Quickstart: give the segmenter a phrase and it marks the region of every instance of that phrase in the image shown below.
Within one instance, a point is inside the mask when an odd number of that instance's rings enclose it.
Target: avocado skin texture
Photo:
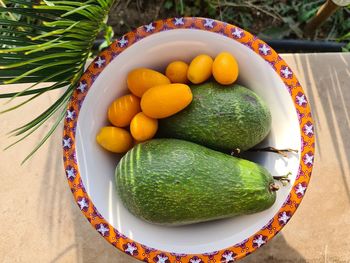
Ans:
[[[260,143],[267,135],[271,128],[271,114],[269,109],[265,102],[252,91],[242,86],[235,84],[227,86],[223,86],[215,82],[209,82],[204,84],[191,86],[193,96],[193,100],[189,106],[180,112],[170,117],[159,120],[159,128],[158,137],[173,138],[181,139],[191,141],[208,147],[214,149],[224,151],[231,151],[237,149],[244,151]]]
[[[258,164],[209,149],[200,145],[186,141],[175,139],[154,139],[137,145],[122,158],[116,168],[115,177],[118,194],[126,208],[134,215],[150,223],[175,226],[201,222],[254,213],[265,210],[273,205],[276,199],[276,193],[270,190],[270,186],[275,182],[267,170]]]

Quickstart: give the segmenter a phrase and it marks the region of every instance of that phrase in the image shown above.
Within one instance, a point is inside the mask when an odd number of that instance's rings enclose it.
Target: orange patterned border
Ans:
[[[93,61],[83,75],[69,102],[65,121],[63,139],[63,156],[65,170],[70,188],[79,207],[93,227],[111,244],[122,251],[140,260],[158,263],[183,262],[195,263],[210,262],[230,262],[243,258],[260,247],[277,234],[290,219],[299,205],[304,195],[310,179],[314,160],[315,142],[314,128],[309,105],[302,88],[295,75],[282,58],[270,47],[264,42],[241,28],[216,20],[201,18],[180,17],[156,21],[128,33],[114,42]],[[90,87],[105,67],[124,50],[143,38],[164,30],[174,30],[177,29],[192,29],[205,30],[221,34],[245,45],[268,62],[282,79],[292,98],[298,115],[302,137],[300,153],[301,157],[298,175],[291,191],[283,206],[265,227],[244,241],[222,250],[201,254],[180,254],[162,251],[145,246],[132,240],[125,236],[107,222],[99,213],[86,192],[80,176],[76,156],[75,133],[79,111]]]

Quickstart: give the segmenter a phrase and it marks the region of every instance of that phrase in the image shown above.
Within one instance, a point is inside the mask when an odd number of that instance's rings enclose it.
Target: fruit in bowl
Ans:
[[[165,137],[170,137],[187,140],[218,150],[231,151],[237,149],[244,151],[249,149],[261,142],[267,135],[271,128],[271,114],[269,109],[265,102],[255,93],[249,89],[237,84],[224,86],[213,81],[200,85],[195,85],[191,87],[194,99],[190,105],[182,111],[177,114],[165,119],[160,120],[160,133]]]
[[[108,113],[109,120],[126,125],[130,124],[131,135],[137,142],[150,141],[138,144],[131,149],[130,136],[118,137],[111,133],[109,144],[100,139],[103,132],[111,127],[103,127],[97,136],[97,142],[108,151],[112,148],[105,147],[117,143],[130,147],[119,148],[128,151],[118,164],[115,172],[116,186],[120,197],[126,208],[135,215],[149,222],[165,225],[181,225],[202,222],[262,211],[272,206],[276,199],[276,192],[278,188],[269,172],[260,165],[196,145],[196,143],[219,150],[231,150],[245,151],[261,142],[271,129],[271,114],[265,102],[256,94],[250,90],[239,85],[232,85],[238,75],[238,66],[234,57],[229,52],[221,52],[214,60],[206,54],[199,55],[192,59],[189,67],[176,61],[169,64],[166,69],[166,75],[171,75],[172,82],[180,81],[187,82],[183,76],[187,76],[188,80],[194,84],[202,84],[189,87],[185,84],[179,83],[168,84],[169,80],[161,73],[151,69],[144,68],[134,69],[128,74],[127,81],[128,89],[141,98],[141,102],[131,94],[122,96],[114,101],[109,108]],[[161,120],[159,137],[177,138],[184,140],[165,139],[151,140],[158,128],[157,118]],[[213,73],[215,80],[227,85],[218,84],[214,81],[207,81]]]
[[[135,215],[149,222],[164,225],[181,225],[202,222],[262,211],[272,206],[276,199],[276,193],[277,187],[271,174],[261,166],[252,162],[227,155],[184,140],[170,139],[155,139],[136,146],[125,155],[118,164],[115,176],[118,193],[125,206]]]
[[[77,89],[74,93],[68,109],[75,112],[75,118],[66,120],[64,138],[66,143],[64,149],[64,160],[69,184],[80,208],[97,231],[107,240],[121,250],[141,260],[156,261],[160,258],[170,262],[175,262],[177,254],[181,254],[182,261],[187,262],[194,258],[206,262],[209,257],[218,261],[229,255],[235,259],[243,258],[247,252],[252,252],[273,237],[285,224],[293,214],[301,200],[307,186],[312,167],[313,147],[314,135],[303,133],[304,125],[313,125],[308,104],[298,104],[297,97],[305,96],[291,69],[274,51],[263,42],[237,27],[211,19],[212,27],[204,26],[207,20],[200,18],[176,18],[152,23],[153,29],[148,32],[142,27],[122,37],[99,55],[96,61],[104,61],[103,65],[93,62],[89,67],[80,82],[81,89]],[[126,80],[128,73],[140,67],[151,69],[166,74],[166,68],[172,61],[181,61],[190,66],[193,57],[205,53],[213,59],[213,66],[217,55],[224,51],[233,55],[239,68],[238,78],[233,85],[239,84],[255,93],[269,108],[271,115],[271,128],[266,138],[254,148],[263,148],[273,146],[279,149],[291,148],[297,149],[299,153],[291,153],[286,157],[273,153],[246,151],[249,160],[261,165],[274,177],[290,173],[290,184],[281,187],[276,193],[276,199],[270,208],[260,212],[201,223],[172,227],[149,223],[130,213],[123,203],[115,186],[115,169],[123,155],[110,153],[102,148],[96,141],[96,136],[102,127],[111,125],[106,116],[109,107],[113,101],[124,95],[130,94]],[[193,86],[188,79],[185,83],[190,87],[193,97],[192,102],[177,114],[182,114],[189,110],[196,98]],[[162,131],[162,122],[170,118],[175,118],[176,114],[163,119],[158,119],[158,130]],[[158,139],[154,138],[143,143],[135,142],[142,148],[146,144]],[[203,86],[218,82],[215,78],[206,83],[198,84]],[[217,152],[219,149],[206,145],[206,149]],[[128,126],[120,127],[129,133]]]

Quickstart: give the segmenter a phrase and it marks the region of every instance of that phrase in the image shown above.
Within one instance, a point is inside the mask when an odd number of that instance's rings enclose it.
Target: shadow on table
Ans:
[[[304,75],[305,83],[308,87],[307,92],[307,96],[311,106],[316,129],[316,151],[321,160],[323,154],[328,154],[323,148],[324,144],[317,140],[317,133],[322,131],[322,129],[330,131],[330,139],[333,145],[336,156],[323,156],[325,158],[331,158],[335,166],[339,167],[348,199],[350,203],[350,188],[348,184],[349,177],[350,157],[348,153],[350,146],[349,134],[350,126],[350,91],[349,87],[350,71],[350,65],[346,60],[343,53],[336,54],[328,54],[330,59],[326,60],[324,56],[321,57],[314,54],[307,56],[301,56],[296,58],[298,71]],[[322,71],[329,73],[320,75],[316,68],[311,65],[322,65],[325,69]],[[320,123],[320,115],[325,115],[326,122]]]
[[[45,168],[46,174],[43,175],[40,191],[40,196],[38,208],[38,214],[45,219],[43,221],[46,223],[42,226],[47,234],[46,238],[50,243],[53,248],[58,247],[63,249],[58,252],[54,250],[52,257],[49,262],[52,263],[60,262],[69,254],[78,253],[80,245],[78,242],[63,244],[64,240],[62,236],[62,232],[73,232],[76,226],[72,224],[72,229],[64,229],[64,225],[60,223],[65,219],[61,217],[67,213],[67,209],[73,211],[73,218],[78,211],[74,211],[77,207],[73,207],[74,203],[72,201],[73,196],[71,195],[65,175],[62,162],[61,145],[61,137],[62,132],[58,129],[52,136],[52,137],[48,142],[48,155],[46,159]],[[76,255],[77,259],[80,255]]]
[[[53,250],[52,257],[48,262],[53,263],[64,262],[77,262],[81,263],[100,262],[106,263],[113,262],[124,263],[138,262],[129,256],[120,252],[102,238],[93,228],[81,212],[74,200],[73,196],[70,191],[64,171],[61,145],[62,129],[59,128],[52,136],[48,143],[49,155],[46,159],[45,168],[46,173],[42,178],[38,211],[38,215],[44,218],[45,225],[42,226],[47,234],[46,238],[50,243],[53,248],[59,247],[62,251]],[[62,234],[63,232],[67,238],[67,232],[73,234],[72,238],[69,238],[70,243],[65,244],[66,241]],[[72,218],[68,222],[72,222],[71,226],[67,228],[67,224],[67,220],[62,218],[65,214]],[[72,258],[78,259],[73,261]],[[66,261],[69,257],[70,261]]]
[[[43,178],[40,192],[39,209],[39,215],[46,217],[47,224],[43,226],[48,236],[47,238],[53,247],[63,247],[62,251],[56,251],[49,262],[56,263],[61,262],[75,254],[76,262],[83,263],[97,262],[106,263],[112,262],[123,263],[133,263],[140,262],[119,251],[103,239],[93,228],[83,215],[75,202],[73,197],[69,189],[64,172],[61,156],[61,146],[59,142],[61,141],[61,134],[58,130],[50,141],[49,149],[52,154],[48,157],[45,166],[46,176]],[[239,262],[245,263],[266,262],[270,263],[279,262],[291,262],[295,263],[302,262],[307,262],[295,250],[288,245],[281,233],[265,246],[259,249],[251,255]],[[70,229],[65,229],[61,223],[62,215],[67,214],[66,209],[71,210],[73,220],[73,224]],[[69,231],[75,236],[69,244],[63,244],[64,241],[61,233]]]
[[[252,254],[241,260],[238,262],[247,263],[302,263],[307,262],[300,254],[287,243],[282,233],[280,233],[271,240],[264,246],[260,248]]]
[[[73,199],[68,187],[63,169],[62,162],[59,158],[57,161],[57,154],[52,154],[52,157],[47,158],[46,171],[49,171],[47,176],[43,181],[42,185],[39,212],[41,215],[50,218],[45,228],[47,228],[48,238],[53,246],[59,245],[59,247],[63,247],[62,251],[57,252],[49,262],[54,263],[63,262],[69,254],[75,253],[76,262],[83,263],[88,263],[92,262],[103,263],[137,263],[138,261],[119,251],[103,239],[92,227],[83,215]],[[301,263],[306,262],[300,254],[287,243],[282,233],[280,233],[267,244],[246,258],[241,260],[242,263],[262,263],[266,262],[271,263],[277,262],[296,263]],[[59,224],[61,218],[63,214],[63,209],[70,209],[73,217],[73,224],[70,229],[64,229]],[[57,141],[60,141],[60,133],[50,140],[50,150],[60,153],[60,144],[57,145]],[[62,244],[63,240],[60,234],[64,231],[70,231],[74,237],[70,244]],[[62,229],[53,229],[54,227]]]
[[[68,209],[72,210],[73,222],[71,231],[75,241],[71,244],[66,244],[64,249],[49,262],[59,262],[69,253],[76,253],[77,262],[107,262],[122,262],[129,263],[137,261],[119,251],[107,243],[92,227],[84,217],[75,203],[68,187],[63,170],[61,155],[61,144],[61,131],[54,133],[54,138],[50,140],[50,148],[53,154],[47,159],[46,167],[47,174],[42,184],[40,203],[38,212],[43,216],[49,217],[48,226],[43,226],[48,234],[53,246],[62,242],[60,232],[69,230],[65,229],[52,230],[53,226],[60,228],[59,223],[64,210]],[[350,140],[346,140],[350,129],[350,94],[348,85],[340,81],[348,81],[350,75],[349,66],[344,58],[341,66],[332,60],[313,62],[319,58],[315,55],[312,64],[323,63],[330,74],[321,76],[312,68],[309,57],[301,56],[298,62],[299,72],[304,72],[306,84],[327,82],[316,89],[308,89],[308,98],[311,104],[316,127],[316,134],[322,130],[324,126],[330,127],[330,134],[336,155],[330,158],[339,165],[349,201],[350,201],[350,190],[347,183],[348,169],[350,165],[350,155],[346,154],[350,146]],[[295,263],[307,261],[287,243],[282,232],[266,245],[239,262],[245,263],[266,262],[270,263],[279,262],[291,262]],[[316,140],[317,154],[321,157],[323,144]],[[326,114],[326,123],[320,123],[319,118],[320,114]],[[332,56],[344,56],[341,54],[335,54]],[[315,100],[321,100],[317,105]]]

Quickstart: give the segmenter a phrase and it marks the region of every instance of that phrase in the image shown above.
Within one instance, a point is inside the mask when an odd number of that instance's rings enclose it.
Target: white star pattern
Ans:
[[[75,177],[75,173],[74,168],[70,168],[69,170],[66,170],[67,178],[70,179],[72,178],[73,180]]]
[[[79,205],[81,210],[85,209],[83,208],[88,208],[88,205],[85,198],[82,198],[81,200],[77,202]]]
[[[174,25],[184,25],[183,17],[179,18],[175,18],[175,22]]]
[[[98,68],[101,68],[106,61],[104,61],[106,60],[101,57],[98,57],[97,61],[95,61],[95,65],[96,64]]]
[[[304,196],[306,188],[307,187],[304,187],[300,182],[297,186],[296,191],[295,190],[296,194],[300,194],[300,195]]]
[[[259,49],[265,56],[268,55],[268,54],[270,50],[270,48],[265,44],[264,44],[260,47],[259,48]]]
[[[285,205],[290,204],[290,194],[289,194],[286,199],[284,203],[283,202],[283,206],[287,206]]]
[[[289,78],[292,74],[292,72],[288,69],[290,68],[286,67],[285,68],[281,70],[282,75],[283,73],[284,78]]]
[[[270,229],[272,227],[273,219],[272,219],[262,228],[266,229]]]
[[[181,258],[186,256],[186,254],[176,253],[170,253],[175,256],[177,257],[175,258]]]
[[[125,252],[130,253],[132,255],[133,255],[134,251],[138,249],[132,244],[131,243],[127,243],[127,249],[125,249]]]
[[[190,262],[193,263],[200,263],[201,261],[201,259],[191,259]]]
[[[297,110],[298,119],[301,124],[301,121],[304,116],[305,115],[301,113]]]
[[[120,47],[123,47],[127,45],[128,44],[128,40],[124,38],[126,37],[124,35],[118,42]]]
[[[235,245],[235,247],[245,247],[248,240],[247,238],[246,240],[244,240],[241,242]]]
[[[158,260],[157,262],[160,263],[166,263],[166,262],[168,259],[168,257],[159,255],[157,256]]]
[[[297,179],[301,178],[300,177],[305,175],[303,171],[300,169],[299,168],[296,178]],[[303,141],[303,139],[301,143],[302,145],[301,149],[305,148],[304,147],[303,143],[304,145]],[[302,149],[301,151],[303,151]]]
[[[223,257],[225,258],[225,262],[228,262],[226,263],[234,261],[233,253],[231,251],[230,253],[224,254]]]
[[[156,249],[151,248],[145,245],[141,245],[145,250],[151,252],[151,251],[155,251]]]
[[[313,155],[305,154],[304,158],[304,162],[307,166],[309,164],[312,165],[313,164],[313,160],[314,156]]]
[[[291,217],[287,215],[286,212],[283,212],[281,216],[279,217],[279,221],[283,222],[283,224],[286,224],[290,218]]]
[[[254,243],[258,246],[258,248],[262,246],[264,243],[265,245],[265,241],[263,239],[262,235],[259,235],[258,238],[254,239],[253,242]]]
[[[102,236],[106,236],[104,235],[110,230],[108,228],[104,228],[106,227],[101,223],[100,225],[99,223],[99,228],[96,230],[102,234]]]
[[[205,26],[206,27],[213,28],[214,26],[213,27],[214,20],[209,19],[205,19],[204,27]]]
[[[146,25],[145,24],[146,32],[150,32],[154,30],[155,28],[153,25],[153,23],[149,23],[151,24]]]
[[[243,33],[243,31],[238,28],[235,28],[233,32],[232,31],[232,35],[236,37],[237,38],[241,38]]]
[[[218,254],[218,251],[212,251],[214,252],[205,253],[203,254],[210,257]]]
[[[71,139],[69,138],[65,139],[63,139],[63,147],[65,148],[66,147],[71,148]]]
[[[78,88],[77,88],[82,94],[84,92],[87,86],[87,84],[85,84],[82,82],[81,81]]]
[[[311,123],[310,125],[306,124],[304,126],[304,130],[306,135],[310,135],[314,134],[313,130],[313,126]]]
[[[73,120],[74,119],[74,115],[75,113],[73,109],[73,111],[67,110],[67,114],[66,119],[69,120],[67,119]]]
[[[303,106],[302,105],[307,103],[306,99],[304,94],[300,95],[302,96],[296,96],[297,102],[299,106]]]

